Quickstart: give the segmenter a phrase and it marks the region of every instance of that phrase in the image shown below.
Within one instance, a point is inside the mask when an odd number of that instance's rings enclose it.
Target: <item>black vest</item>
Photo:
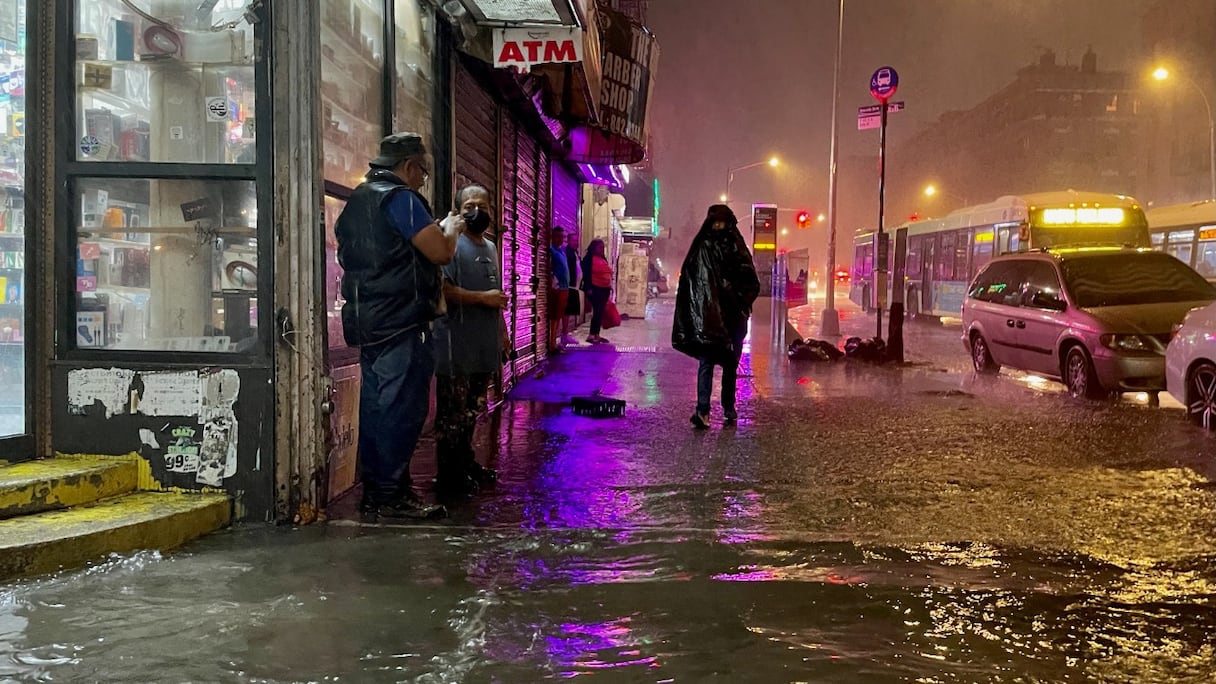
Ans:
[[[376,344],[395,334],[427,324],[438,316],[442,291],[441,269],[428,260],[389,220],[383,207],[395,192],[412,192],[432,216],[432,211],[425,198],[405,186],[401,180],[387,169],[372,169],[365,181],[355,189],[335,225],[338,260],[344,271],[340,290],[346,301],[342,310],[344,340],[350,347]]]

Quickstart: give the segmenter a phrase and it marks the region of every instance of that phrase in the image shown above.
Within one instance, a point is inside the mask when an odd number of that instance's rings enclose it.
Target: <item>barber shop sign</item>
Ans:
[[[575,28],[510,28],[494,30],[494,52],[496,68],[515,68],[526,71],[536,64],[549,63],[572,63],[581,62],[583,57],[583,41],[582,30]]]

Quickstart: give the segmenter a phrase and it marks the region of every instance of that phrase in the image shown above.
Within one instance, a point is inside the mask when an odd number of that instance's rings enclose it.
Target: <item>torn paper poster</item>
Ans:
[[[172,441],[167,445],[164,456],[166,471],[178,473],[197,473],[199,469],[199,461],[200,445],[198,441],[198,428],[186,426],[177,426],[172,429],[171,434]]]
[[[141,372],[139,376],[143,384],[142,397],[135,408],[140,413],[150,416],[198,416],[201,411],[202,390],[198,371],[167,371],[165,372]]]
[[[68,411],[74,415],[84,415],[88,409],[98,401],[104,406],[107,418],[125,411],[130,400],[130,389],[135,372],[131,370],[114,368],[104,369],[75,369],[68,372]]]
[[[153,431],[145,428],[140,428],[139,433],[140,443],[153,449],[159,449],[160,446]]]
[[[224,478],[235,474],[237,458],[237,421],[234,412],[230,409],[213,409],[204,414],[203,435],[197,477],[197,483],[210,486],[221,486]]]
[[[201,373],[202,395],[202,413],[207,413],[214,409],[232,409],[238,397],[240,388],[240,377],[237,371],[232,369],[214,369]]]

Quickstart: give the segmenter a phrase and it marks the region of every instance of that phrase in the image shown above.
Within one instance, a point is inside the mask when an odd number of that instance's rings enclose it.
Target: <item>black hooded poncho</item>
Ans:
[[[679,280],[672,336],[673,348],[697,359],[708,359],[719,365],[736,363],[740,352],[735,343],[745,330],[752,306],[759,293],[759,282],[751,254],[739,230],[733,213],[725,206],[715,204],[695,238],[683,263]],[[715,230],[711,227],[716,220],[725,220],[725,229]]]

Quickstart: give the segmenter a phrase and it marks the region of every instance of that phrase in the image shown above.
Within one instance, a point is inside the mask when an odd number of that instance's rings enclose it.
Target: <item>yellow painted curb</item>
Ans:
[[[231,521],[231,502],[227,496],[219,494],[186,494],[159,492],[144,492],[107,500],[91,505],[0,521],[0,580],[46,573],[78,567],[113,553],[126,553],[142,550],[169,550],[225,526]]]
[[[100,457],[91,458],[49,459],[24,462],[0,468],[0,519],[71,507],[133,492],[138,482],[138,467],[132,460]]]

